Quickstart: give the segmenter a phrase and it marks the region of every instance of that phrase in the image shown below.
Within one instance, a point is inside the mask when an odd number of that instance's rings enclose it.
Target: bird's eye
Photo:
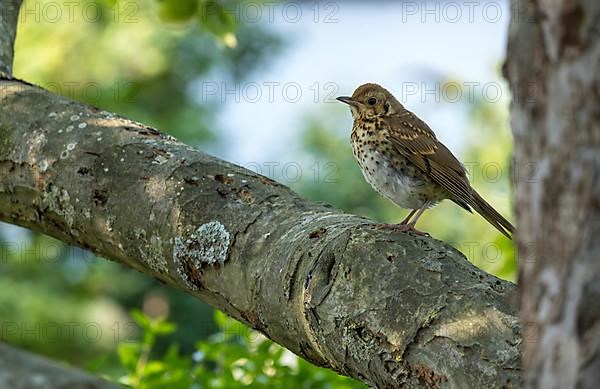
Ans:
[[[367,102],[368,102],[369,105],[375,105],[377,102],[376,98],[372,97],[370,98],[369,98]]]

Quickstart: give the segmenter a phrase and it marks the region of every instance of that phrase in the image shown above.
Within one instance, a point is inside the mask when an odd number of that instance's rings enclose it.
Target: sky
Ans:
[[[509,12],[506,2],[437,2],[313,2],[274,3],[258,12],[256,6],[236,9],[236,15],[250,22],[262,23],[285,38],[287,45],[280,55],[251,79],[237,85],[215,79],[202,85],[199,92],[203,100],[217,99],[224,103],[219,126],[225,130],[230,147],[219,156],[241,164],[289,158],[290,145],[294,145],[308,117],[322,115],[340,115],[342,125],[336,132],[349,135],[352,121],[348,108],[333,98],[340,95],[350,95],[357,86],[365,82],[377,82],[386,87],[408,108],[425,120],[451,149],[460,152],[463,143],[468,110],[464,102],[477,97],[494,102],[507,97],[506,85],[498,72],[505,52]],[[444,81],[459,81],[444,88]]]

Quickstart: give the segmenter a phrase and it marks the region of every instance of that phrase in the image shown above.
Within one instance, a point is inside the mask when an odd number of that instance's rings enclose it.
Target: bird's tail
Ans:
[[[476,212],[477,212],[499,231],[503,234],[510,239],[512,239],[511,236],[515,231],[515,227],[508,221],[488,203],[472,188],[472,203],[470,204]]]

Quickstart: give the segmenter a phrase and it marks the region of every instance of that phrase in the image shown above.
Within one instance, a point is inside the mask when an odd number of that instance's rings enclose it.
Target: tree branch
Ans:
[[[102,389],[116,389],[120,387],[107,381],[106,381],[79,370],[65,366],[61,366],[45,358],[34,355],[27,352],[15,349],[5,344],[0,342],[0,387],[4,388],[19,389],[42,388],[79,388]]]
[[[470,264],[459,252],[434,239],[378,230],[367,220],[304,201],[284,186],[245,169],[211,157],[149,127],[53,95],[37,87],[6,80],[0,83],[0,219],[39,231],[137,269],[193,295],[253,327],[307,360],[381,388],[400,386],[485,387],[520,383],[520,332],[517,318],[509,300],[513,285],[485,273]]]
[[[19,10],[22,0],[2,0],[0,3],[0,76],[8,76],[12,75],[12,68],[14,49],[14,43],[16,34]]]

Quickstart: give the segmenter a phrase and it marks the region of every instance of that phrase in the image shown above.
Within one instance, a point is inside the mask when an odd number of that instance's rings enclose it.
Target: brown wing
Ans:
[[[464,208],[470,211],[469,205],[472,201],[471,187],[467,177],[466,171],[463,166],[453,154],[442,144],[438,141],[434,133],[427,124],[410,112],[399,116],[390,116],[383,119],[389,133],[391,142],[397,150],[433,180],[452,194],[453,200]]]

